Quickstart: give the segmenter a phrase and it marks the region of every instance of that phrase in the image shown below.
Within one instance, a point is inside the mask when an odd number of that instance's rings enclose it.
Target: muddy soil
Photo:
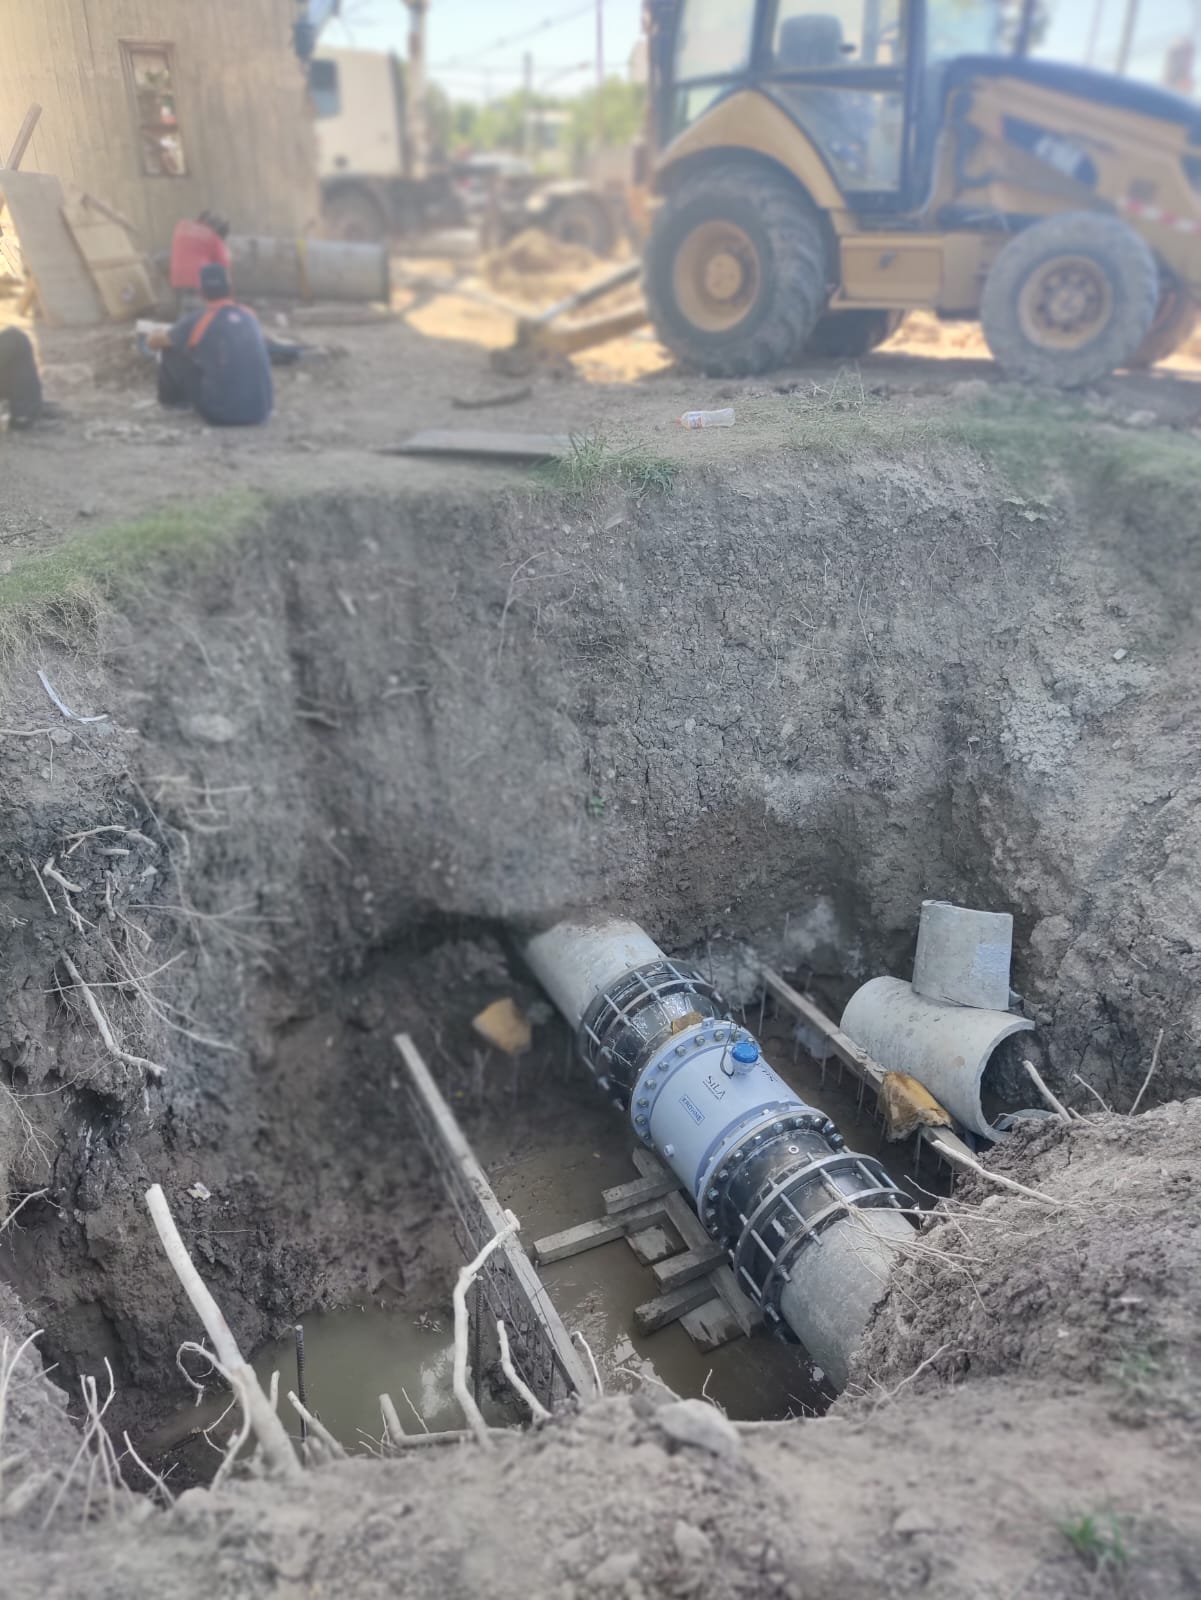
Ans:
[[[1196,1207],[1185,1209],[1201,1148],[1201,1104],[1040,1133],[1006,1152],[1005,1170],[1047,1195],[1048,1205],[994,1192],[963,1192],[899,1267],[865,1353],[863,1393],[849,1393],[825,1419],[734,1428],[711,1410],[703,1427],[654,1388],[596,1403],[533,1436],[501,1441],[490,1455],[469,1447],[412,1452],[398,1463],[349,1462],[310,1473],[298,1489],[258,1484],[184,1495],[168,1513],[141,1506],[135,1544],[126,1511],[82,1534],[66,1531],[51,1552],[29,1546],[19,1527],[7,1567],[13,1595],[118,1596],[392,1595],[529,1597],[766,1596],[929,1596],[936,1600],[999,1600],[1005,1596],[1184,1600],[1201,1579],[1201,1518],[1193,1489],[1199,1468]]]
[[[0,1174],[19,1216],[6,1232],[4,1264],[65,1384],[111,1360],[123,1425],[150,1422],[174,1378],[174,1349],[195,1331],[143,1216],[142,1189],[160,1180],[237,1335],[250,1350],[308,1309],[389,1284],[415,1307],[445,1292],[445,1224],[396,1096],[389,1036],[407,1026],[471,1104],[469,1015],[499,990],[535,998],[494,937],[581,904],[621,909],[675,950],[750,946],[831,997],[880,970],[907,974],[919,901],[931,895],[1015,913],[1015,984],[1038,1023],[1042,1068],[1075,1107],[1130,1106],[1164,1029],[1148,1106],[1196,1092],[1198,568],[1194,481],[1171,452],[1132,462],[1116,429],[1070,433],[1077,456],[1014,481],[961,439],[921,428],[897,446],[856,409],[816,436],[800,399],[772,397],[760,449],[720,476],[686,473],[671,496],[634,495],[603,481],[592,494],[383,494],[374,479],[265,506],[227,551],[146,576],[87,632],[31,638],[8,672],[0,754]],[[381,1469],[385,1511],[367,1528],[359,1466],[329,1486],[324,1512],[192,1509],[156,1527],[140,1577],[114,1555],[111,1593],[133,1594],[160,1558],[194,1565],[226,1527],[222,1591],[325,1592],[339,1569],[368,1594],[422,1545],[434,1593],[478,1592],[464,1525],[511,1526],[580,1460],[590,1477],[531,1541],[524,1593],[700,1591],[698,1544],[666,1508],[715,1546],[730,1594],[867,1579],[887,1557],[896,1593],[991,1594],[1085,1594],[1086,1566],[1044,1515],[1016,1567],[1002,1540],[983,1470],[956,1537],[919,1549],[925,1468],[897,1499],[896,1454],[949,1463],[940,1507],[963,1476],[962,1430],[986,1428],[1024,1507],[1118,1507],[1159,1519],[1144,1561],[1149,1595],[1182,1593],[1182,1515],[1153,1429],[1101,1460],[1108,1404],[1096,1364],[1068,1394],[1056,1367],[992,1357],[938,1416],[903,1390],[886,1419],[857,1412],[816,1439],[746,1436],[746,1473],[664,1449],[657,1424],[629,1402],[507,1454],[499,1477],[472,1457]],[[1109,1134],[1075,1132],[1067,1145],[1016,1155],[1042,1182],[1100,1163]],[[946,1339],[930,1315],[879,1381],[893,1389]],[[1164,1231],[1149,1194],[1113,1222],[1136,1245]],[[105,1051],[67,958],[104,1007],[131,1062]],[[833,1532],[781,1516],[798,1494],[820,1507],[851,1497]],[[967,1587],[972,1543],[1010,1587]],[[1106,1314],[1136,1267],[1122,1254],[1098,1302]],[[48,702],[37,667],[70,707],[104,722],[68,722]],[[1155,1282],[1169,1303],[1194,1235]],[[1189,1167],[1190,1121],[1176,1129],[1172,1171]],[[615,1485],[611,1518],[593,1513],[598,1480]],[[1030,1243],[1062,1271],[1061,1249],[1035,1228]],[[513,1114],[507,1079],[480,1113]],[[1059,1430],[1052,1451],[1032,1428],[1041,1415]],[[76,1593],[69,1550],[52,1581]]]

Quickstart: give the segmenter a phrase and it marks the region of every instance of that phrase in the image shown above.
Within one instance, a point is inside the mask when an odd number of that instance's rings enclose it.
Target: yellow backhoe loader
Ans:
[[[1188,100],[1146,84],[1027,54],[1039,7],[983,0],[647,0],[651,71],[646,173],[652,215],[642,274],[648,312],[661,340],[683,361],[717,376],[756,373],[813,355],[856,356],[882,342],[910,308],[980,320],[994,357],[1015,377],[1062,386],[1088,384],[1116,368],[1149,364],[1174,350],[1191,332],[1201,289],[1201,111]],[[526,326],[526,345],[579,348],[581,335],[550,320]],[[593,341],[605,319],[592,317]]]

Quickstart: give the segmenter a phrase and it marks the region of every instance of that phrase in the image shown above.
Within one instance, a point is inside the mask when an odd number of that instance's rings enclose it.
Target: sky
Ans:
[[[482,100],[521,87],[523,53],[533,54],[535,86],[557,94],[571,94],[589,86],[595,78],[596,0],[430,0],[428,31],[431,74],[455,98]],[[1051,24],[1044,54],[1078,62],[1083,60],[1097,19],[1094,66],[1113,68],[1127,0],[1049,0]],[[342,0],[343,19],[329,24],[323,37],[330,43],[405,53],[409,14],[401,0]],[[1158,80],[1166,45],[1193,29],[1201,36],[1201,0],[1141,0],[1132,67],[1136,75]],[[605,66],[609,73],[623,75],[641,28],[641,0],[603,0]]]

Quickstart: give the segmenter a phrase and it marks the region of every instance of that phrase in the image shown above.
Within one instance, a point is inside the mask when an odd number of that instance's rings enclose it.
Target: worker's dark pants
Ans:
[[[168,407],[189,408],[193,406],[200,377],[199,368],[189,351],[172,347],[161,350],[157,378],[157,390],[159,403]]]
[[[28,337],[18,329],[11,328],[0,332],[0,401],[7,402],[12,420],[17,423],[32,421],[40,415],[42,408],[42,390],[32,344]]]

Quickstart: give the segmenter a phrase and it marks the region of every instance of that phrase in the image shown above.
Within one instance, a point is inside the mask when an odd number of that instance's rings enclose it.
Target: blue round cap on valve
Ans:
[[[734,1060],[743,1065],[750,1065],[755,1063],[759,1058],[760,1053],[758,1045],[752,1040],[741,1040],[733,1046],[731,1053]]]

